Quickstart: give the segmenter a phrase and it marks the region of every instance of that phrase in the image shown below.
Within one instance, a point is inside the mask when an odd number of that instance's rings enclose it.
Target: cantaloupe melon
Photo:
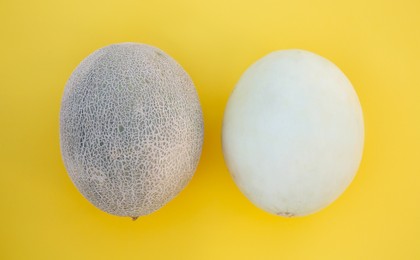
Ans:
[[[74,71],[66,84],[62,100],[60,116],[60,143],[63,160],[69,176],[79,191],[94,205],[104,211],[114,215],[136,218],[156,211],[177,195],[187,184],[195,172],[201,153],[203,138],[203,121],[201,108],[196,90],[190,77],[176,61],[159,49],[145,44],[125,43],[111,45],[97,50],[82,61]]]

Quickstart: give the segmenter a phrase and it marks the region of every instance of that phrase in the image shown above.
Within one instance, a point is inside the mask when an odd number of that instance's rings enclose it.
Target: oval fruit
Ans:
[[[230,97],[224,115],[222,138],[224,157],[230,172],[237,185],[249,200],[262,209],[274,214],[287,217],[308,215],[325,207],[331,203],[348,187],[355,175],[361,161],[364,139],[364,125],[362,111],[357,95],[348,79],[333,63],[315,54],[300,50],[285,50],[271,53],[255,63],[244,73]]]
[[[62,156],[67,170],[73,182],[80,192],[94,205],[100,209],[111,214],[135,218],[156,211],[177,195],[187,184],[193,176],[201,154],[203,138],[203,124],[202,113],[198,97],[192,81],[188,75],[176,61],[159,49],[143,44],[126,43],[107,46],[96,51],[83,60],[73,72],[66,85],[62,100],[60,116],[60,141]]]

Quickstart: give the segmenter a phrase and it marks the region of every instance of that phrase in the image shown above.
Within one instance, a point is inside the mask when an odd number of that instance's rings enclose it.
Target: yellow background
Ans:
[[[383,1],[356,0],[348,1],[267,1],[220,0],[204,1],[183,0],[179,1],[85,1],[41,1],[1,0],[0,5],[0,216],[0,259],[420,259],[420,0]],[[129,41],[145,43],[157,46],[176,59],[186,70],[195,82],[201,100],[205,122],[205,141],[201,160],[195,178],[178,197],[156,213],[134,221],[109,215],[93,207],[75,188],[66,174],[59,151],[58,120],[61,97],[66,81],[79,62],[96,49],[114,43]],[[333,204],[317,214],[302,218],[286,219],[274,216],[257,209],[242,195],[233,182],[223,161],[220,139],[223,111],[229,95],[240,76],[249,65],[272,50],[300,48],[315,52],[333,61],[346,73],[358,93],[365,115],[366,139],[363,159],[359,172],[349,189]]]

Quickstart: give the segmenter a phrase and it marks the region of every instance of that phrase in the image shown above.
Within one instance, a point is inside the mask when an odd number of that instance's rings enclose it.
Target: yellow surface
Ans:
[[[420,0],[384,1],[353,0],[349,1],[244,1],[238,0],[182,1],[40,1],[2,0],[0,4],[0,223],[0,259],[420,259]],[[114,217],[98,210],[80,195],[66,174],[59,151],[58,120],[61,97],[66,81],[79,62],[96,49],[114,43],[127,41],[148,43],[157,46],[179,61],[195,82],[203,107],[205,122],[205,144],[198,171],[189,186],[174,200],[157,212],[134,222],[127,218]],[[356,178],[347,191],[333,204],[317,214],[302,218],[286,219],[270,215],[254,207],[239,191],[228,174],[221,151],[221,125],[224,107],[236,82],[247,67],[270,51],[288,48],[303,48],[317,53],[335,62],[352,81],[359,96],[365,114],[366,140],[363,160]]]

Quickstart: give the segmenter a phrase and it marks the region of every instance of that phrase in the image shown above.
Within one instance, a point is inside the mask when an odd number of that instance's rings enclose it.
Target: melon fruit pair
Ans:
[[[83,60],[73,72],[66,85],[62,100],[60,115],[60,143],[63,160],[71,180],[87,200],[100,209],[113,215],[130,217],[134,219],[158,210],[176,196],[191,180],[200,159],[204,134],[202,111],[197,93],[190,77],[176,61],[159,49],[145,44],[125,43],[107,46],[96,51]],[[351,181],[360,161],[363,142],[363,123],[360,105],[351,84],[333,64],[318,56],[308,52],[293,50],[271,54],[254,64],[242,77],[231,96],[226,109],[223,125],[223,150],[226,162],[235,181],[243,193],[255,204],[266,211],[287,217],[306,215],[325,207],[341,194]]]

